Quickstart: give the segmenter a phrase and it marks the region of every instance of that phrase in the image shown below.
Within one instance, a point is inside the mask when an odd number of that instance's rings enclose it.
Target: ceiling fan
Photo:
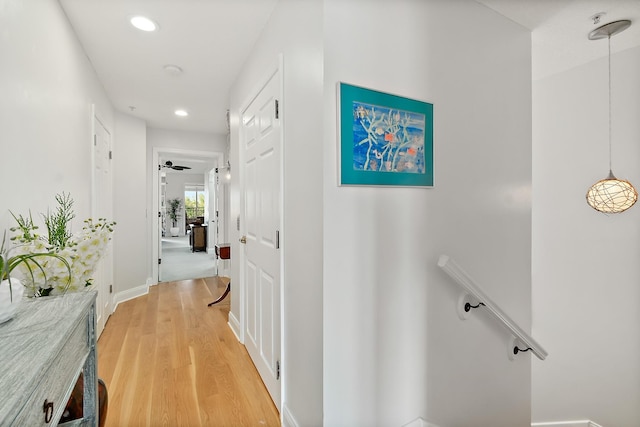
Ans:
[[[166,161],[164,165],[161,166],[164,168],[168,168],[180,171],[187,169],[191,169],[191,167],[178,165],[174,165],[172,161]]]

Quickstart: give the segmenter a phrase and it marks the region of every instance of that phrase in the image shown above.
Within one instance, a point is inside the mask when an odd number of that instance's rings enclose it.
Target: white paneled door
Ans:
[[[280,71],[271,76],[242,114],[242,129],[241,156],[244,172],[243,188],[244,208],[243,234],[241,247],[243,251],[242,264],[245,294],[245,344],[276,406],[280,409],[281,388],[280,383],[280,247],[279,237],[281,220],[280,162],[281,134],[278,101],[280,90]]]
[[[113,220],[112,199],[111,148],[111,134],[98,118],[94,116],[93,161],[93,181],[92,214],[95,219],[102,218]],[[113,281],[113,264],[112,247],[110,243],[103,258],[99,263],[93,278],[93,282],[98,292],[96,304],[96,315],[98,331],[98,336],[102,331],[106,322],[112,311],[111,306],[111,289]]]

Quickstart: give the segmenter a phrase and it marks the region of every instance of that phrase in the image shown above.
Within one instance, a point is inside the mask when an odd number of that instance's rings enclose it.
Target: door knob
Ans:
[[[246,241],[246,236],[243,236],[239,239],[240,243],[246,244],[247,240]]]

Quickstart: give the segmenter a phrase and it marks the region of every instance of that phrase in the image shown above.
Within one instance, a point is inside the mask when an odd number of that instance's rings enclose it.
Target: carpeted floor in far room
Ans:
[[[189,244],[189,236],[169,237],[162,237],[162,254],[161,273],[160,277],[162,282],[167,282],[216,276],[216,259],[214,251],[204,252],[191,252]]]

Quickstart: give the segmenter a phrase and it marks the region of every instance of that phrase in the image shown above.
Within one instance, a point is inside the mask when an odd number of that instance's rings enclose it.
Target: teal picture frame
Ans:
[[[341,81],[338,85],[339,147],[339,185],[422,187],[434,187],[433,150],[433,104],[348,84]]]

